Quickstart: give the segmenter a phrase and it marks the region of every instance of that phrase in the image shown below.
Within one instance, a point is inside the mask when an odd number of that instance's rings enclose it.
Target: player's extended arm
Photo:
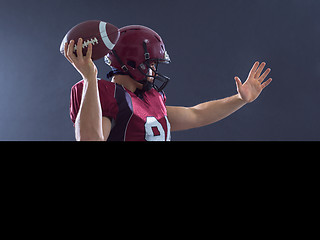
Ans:
[[[91,141],[89,140],[98,141],[102,141],[106,140],[109,135],[111,127],[111,123],[109,119],[102,116],[102,111],[100,103],[99,92],[98,88],[97,75],[98,72],[96,67],[91,58],[92,54],[92,46],[93,45],[89,44],[86,56],[83,56],[82,51],[78,51],[76,56],[73,52],[74,46],[74,42],[75,41],[71,40],[69,47],[67,42],[65,48],[65,56],[83,77],[84,81],[81,104],[79,110],[75,123],[75,132],[76,140],[81,141]],[[83,39],[82,41],[81,37],[78,41],[78,46],[82,46]]]
[[[228,116],[246,104],[243,100],[238,97],[238,94],[224,99],[216,100],[200,104],[193,107],[179,107],[167,106],[168,118],[171,125],[171,131],[177,131],[191,129],[208,125],[218,121]]]
[[[211,124],[220,120],[228,116],[244,106],[244,105],[253,101],[258,97],[264,88],[270,84],[272,80],[271,78],[264,82],[271,69],[269,68],[261,75],[266,63],[263,62],[259,67],[259,62],[256,62],[253,66],[245,83],[243,85],[239,77],[235,77],[238,94],[227,98],[207,102],[191,107],[177,107],[167,106],[168,116],[172,131],[186,130],[188,129],[195,128]]]

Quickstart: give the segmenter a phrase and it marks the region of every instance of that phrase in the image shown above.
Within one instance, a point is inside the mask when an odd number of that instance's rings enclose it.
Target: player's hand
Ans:
[[[86,56],[83,56],[83,55],[82,51],[77,50],[77,56],[73,53],[75,42],[71,39],[70,44],[66,43],[65,46],[64,54],[65,56],[68,60],[77,70],[82,76],[85,81],[96,81],[98,72],[97,68],[93,62],[91,58],[92,54],[92,44],[90,43],[87,50]],[[83,42],[83,38],[79,38],[77,43],[77,47],[79,50],[79,46],[82,46]]]
[[[268,86],[271,82],[272,80],[270,77],[267,81],[263,82],[271,71],[269,67],[261,76],[261,74],[266,64],[264,61],[259,67],[259,62],[255,62],[253,66],[245,83],[243,84],[242,84],[240,79],[236,75],[235,79],[239,96],[239,97],[247,103],[253,102],[260,94],[264,88]]]

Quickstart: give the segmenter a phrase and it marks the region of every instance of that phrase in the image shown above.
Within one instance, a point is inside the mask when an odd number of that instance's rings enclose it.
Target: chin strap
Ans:
[[[121,70],[119,70],[115,68],[112,67],[112,71],[107,74],[107,78],[111,78],[115,75],[117,74],[122,75],[128,75],[132,78],[134,79],[126,65],[124,64],[118,55],[115,50],[113,50],[111,51],[113,55],[114,55],[118,62],[121,66]]]
[[[144,52],[145,59],[146,61],[150,59],[150,55],[147,49],[147,45],[145,41],[143,41],[143,46],[144,50],[145,54]]]
[[[122,61],[118,55],[115,50],[112,50],[112,52],[116,58],[118,62],[121,66],[121,69],[124,70],[122,71],[126,73],[127,71],[130,75],[129,70],[127,67]]]

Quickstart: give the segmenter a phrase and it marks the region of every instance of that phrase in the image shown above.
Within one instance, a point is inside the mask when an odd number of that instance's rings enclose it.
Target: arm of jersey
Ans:
[[[218,100],[207,102],[197,105],[193,107],[181,107],[167,106],[167,113],[169,121],[171,125],[171,130],[174,131],[186,130],[200,127],[208,125],[223,119],[239,109],[246,104],[238,95],[235,95],[230,97]]]

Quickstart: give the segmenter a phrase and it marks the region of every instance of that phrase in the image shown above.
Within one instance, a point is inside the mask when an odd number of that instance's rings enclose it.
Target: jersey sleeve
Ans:
[[[98,80],[98,85],[100,101],[101,106],[102,110],[102,116],[107,117],[111,119],[116,119],[117,111],[118,113],[118,108],[116,100],[114,97],[115,88],[115,84],[112,83],[104,80]],[[71,90],[70,103],[70,117],[73,123],[75,123],[80,107],[82,98],[83,84],[83,80],[73,86]]]

